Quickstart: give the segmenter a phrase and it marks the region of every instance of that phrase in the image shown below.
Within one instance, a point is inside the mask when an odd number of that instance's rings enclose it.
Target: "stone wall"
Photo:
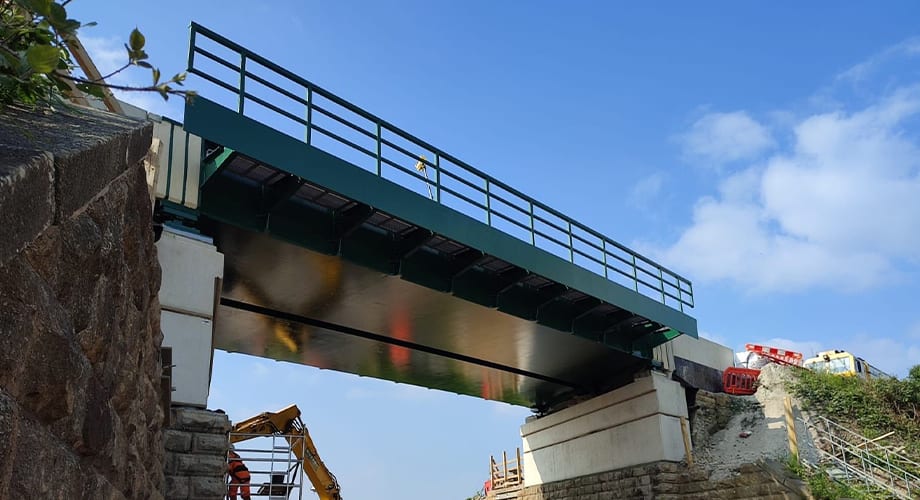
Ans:
[[[85,499],[160,498],[163,486],[162,411],[159,404],[161,338],[157,297],[160,277],[153,240],[150,204],[142,161],[151,143],[151,128],[147,124],[104,113],[70,110],[47,113],[8,108],[0,112],[0,498],[48,498]]]
[[[211,411],[192,408],[172,408],[171,426],[165,431],[164,440],[166,451],[166,499],[173,500],[198,499],[203,500],[218,500],[226,497],[226,460],[228,445],[227,435],[231,426],[229,419],[225,414]]]
[[[724,480],[712,481],[705,470],[687,467],[680,464],[668,462],[659,462],[620,470],[589,475],[563,481],[527,487],[518,494],[517,500],[611,500],[615,499],[642,500],[733,500],[737,499],[766,500],[797,499],[805,497],[802,484],[783,473],[782,467],[775,464],[747,464],[739,467],[736,475]]]

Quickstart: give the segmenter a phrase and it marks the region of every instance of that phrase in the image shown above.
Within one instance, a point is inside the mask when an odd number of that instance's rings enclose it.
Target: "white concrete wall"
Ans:
[[[694,338],[687,335],[681,335],[673,340],[657,347],[653,351],[653,358],[662,362],[666,370],[674,370],[673,356],[677,356],[718,370],[733,366],[734,362],[734,353],[730,348],[709,340],[701,338]]]
[[[172,385],[176,389],[171,396],[174,403],[203,407],[207,406],[211,371],[213,336],[213,326],[218,280],[223,276],[223,257],[211,243],[166,227],[156,245],[162,272],[162,280],[159,296],[161,307],[161,328],[164,334],[163,347],[172,347],[173,369]]]
[[[657,372],[638,379],[629,385],[539,419],[527,423],[522,426],[524,474],[525,487],[662,460],[680,461],[685,454],[679,418],[688,416],[683,387]]]

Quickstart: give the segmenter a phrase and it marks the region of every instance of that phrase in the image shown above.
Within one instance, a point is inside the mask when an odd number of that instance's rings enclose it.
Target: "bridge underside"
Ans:
[[[434,388],[543,409],[572,397],[601,393],[631,381],[636,372],[650,365],[651,348],[682,333],[696,335],[695,319],[365,170],[199,97],[186,109],[186,129],[208,140],[212,146],[200,192],[199,223],[203,232],[213,236],[226,261],[224,288],[214,333],[217,348]]]
[[[598,343],[479,304],[333,256],[326,255],[283,242],[266,235],[218,225],[216,243],[225,256],[226,276],[214,339],[216,348],[445,390],[527,406],[542,406],[578,393],[596,392],[631,381],[631,375],[648,364],[647,360],[613,349],[599,347]]]

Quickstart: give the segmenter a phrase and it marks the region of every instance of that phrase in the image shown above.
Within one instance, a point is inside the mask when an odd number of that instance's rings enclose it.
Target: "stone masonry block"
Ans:
[[[223,477],[226,467],[226,457],[201,455],[179,454],[174,457],[176,457],[176,474],[192,476],[199,475],[207,476],[211,475]]]
[[[96,110],[76,108],[60,108],[56,113],[42,114],[12,106],[4,109],[3,118],[0,122],[0,146],[54,152],[55,222],[62,222],[96,196],[100,191],[129,166],[138,162],[152,142],[152,124]]]
[[[225,480],[221,478],[192,477],[189,480],[191,496],[195,498],[205,498],[222,499],[227,493],[227,486]]]
[[[51,155],[37,151],[9,148],[0,146],[0,226],[3,230],[4,237],[0,239],[0,267],[34,239],[51,223],[54,209],[53,168]]]
[[[194,453],[203,454],[222,455],[226,454],[228,447],[228,440],[226,436],[222,434],[207,434],[197,433],[193,435],[193,445],[192,449]]]
[[[191,449],[192,438],[193,434],[186,432],[170,429],[166,429],[163,436],[165,449],[169,451],[182,452],[189,452]]]
[[[170,500],[187,499],[190,491],[189,484],[189,477],[173,476],[166,476],[165,483],[165,497]]]
[[[207,432],[222,434],[229,432],[231,425],[229,419],[225,414],[201,409],[177,407],[173,409],[174,412],[173,427],[184,431]]]

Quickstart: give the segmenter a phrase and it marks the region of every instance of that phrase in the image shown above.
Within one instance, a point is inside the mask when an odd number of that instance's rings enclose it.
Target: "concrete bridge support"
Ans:
[[[681,427],[681,418],[688,415],[684,389],[679,383],[669,379],[663,373],[651,372],[639,377],[631,384],[541,418],[525,423],[521,429],[524,453],[525,487],[558,481],[660,461],[679,462],[685,458],[685,450]]]

